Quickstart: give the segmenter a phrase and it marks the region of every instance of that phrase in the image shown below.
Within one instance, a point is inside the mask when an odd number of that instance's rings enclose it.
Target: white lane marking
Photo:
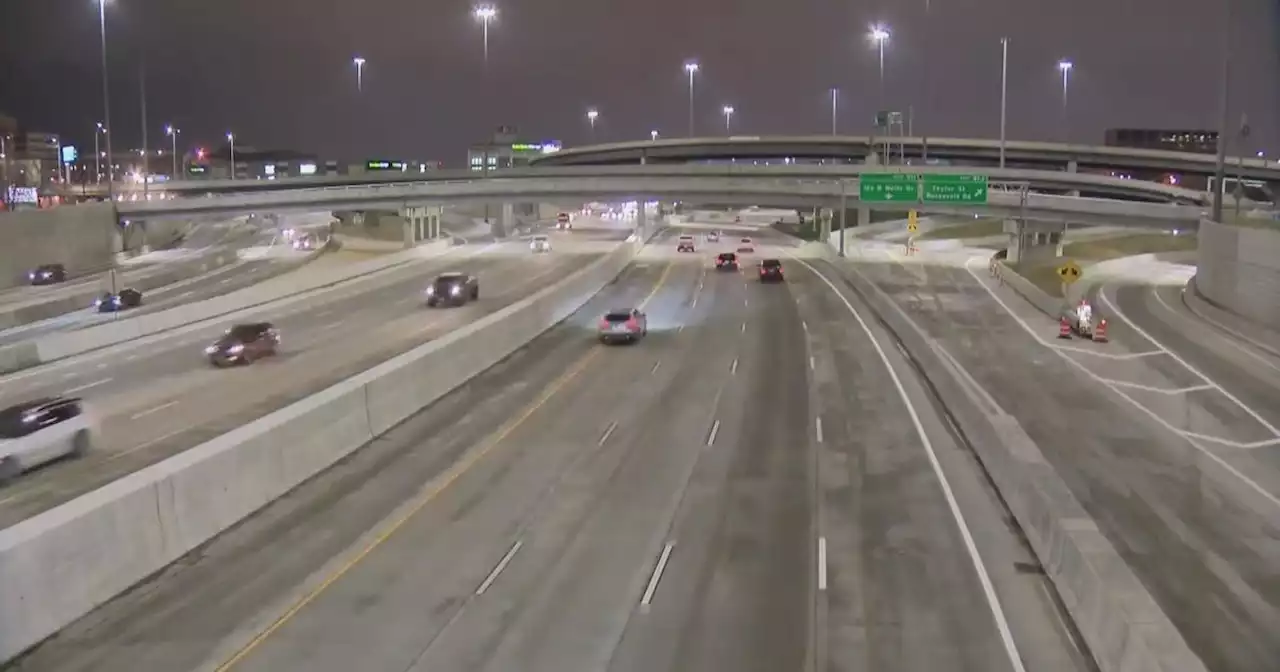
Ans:
[[[745,333],[747,327],[747,323],[744,321],[741,326],[740,331],[740,332]]]
[[[818,573],[818,591],[825,591],[828,585],[827,576],[827,546],[825,537],[821,536],[818,539],[817,553],[818,551],[818,565],[817,569]]]
[[[815,428],[816,440],[819,444],[824,442],[824,436],[822,418],[820,417],[815,417]]]
[[[172,299],[181,299],[185,297],[193,295],[195,291],[188,291],[177,295]]]
[[[1215,388],[1210,385],[1201,385],[1178,388],[1165,388],[1149,386],[1142,384],[1112,379],[1100,378],[1100,380],[1109,385],[1125,387],[1159,394],[1174,395],[1183,394],[1193,392],[1214,390]]]
[[[75,371],[71,371],[62,374],[61,376],[64,380],[79,377],[80,373]]]
[[[109,362],[105,362],[97,364],[95,368],[100,370],[103,369],[107,368],[110,364]]]
[[[227,284],[231,282],[234,278],[227,278],[220,281],[219,284]]]
[[[617,422],[611,422],[603,434],[598,441],[597,445],[602,446],[606,443],[612,434],[617,428]]]
[[[1239,408],[1244,411],[1258,423],[1270,431],[1273,436],[1280,438],[1280,429],[1278,429],[1232,393],[1223,388],[1209,377],[1184,359],[1135,323],[1116,305],[1111,301],[1104,287],[1099,290],[1099,294],[1103,302],[1112,312],[1137,333],[1161,350],[1167,355],[1216,391],[1226,397]]]
[[[187,428],[172,431],[114,454],[107,458],[108,461],[119,459],[138,451],[142,450],[187,431]]]
[[[815,367],[815,361],[814,357],[810,356],[809,359],[809,368],[812,370],[816,370]]]
[[[1133,353],[1110,353],[1102,350],[1051,342],[1038,335],[1033,333],[1034,338],[1043,345],[1051,349],[1091,356],[1099,358],[1121,361],[1125,361],[1157,356],[1164,355],[1163,351],[1148,351]]]
[[[342,321],[336,321],[324,325],[319,329],[323,331],[326,330],[330,330],[338,327],[342,325]]]
[[[666,544],[659,558],[642,597],[641,603],[642,607],[648,607],[651,603],[663,573],[668,562],[674,545],[674,541]]]
[[[1175,427],[1159,415],[1142,405],[1118,387],[1107,386],[1114,392],[1157,423],[1172,433],[1189,438],[1209,440],[1219,444],[1241,449],[1258,447],[1258,443],[1246,444],[1213,437],[1192,434]],[[1280,507],[1280,498],[1249,477],[1215,453],[1192,441],[1190,445],[1243,483],[1276,507]],[[1043,342],[1033,328],[1022,318],[992,289],[988,286],[974,270],[970,262],[966,262],[965,268],[977,283],[1032,337]],[[1100,378],[1085,366],[1054,348],[1049,348],[1064,360],[1092,379],[1101,382]],[[1269,441],[1261,445],[1270,445]]]
[[[695,308],[698,302],[699,297],[695,296],[692,301],[690,306],[691,308]]]
[[[805,332],[809,332],[809,327],[807,323],[807,321],[802,321],[802,328]]]
[[[651,369],[650,373],[655,374],[659,369],[661,365],[661,360],[657,360],[654,364]]]
[[[715,420],[712,426],[708,437],[706,441],[706,445],[709,446],[713,445],[716,439],[721,424],[719,420]]]
[[[1240,352],[1260,362],[1273,370],[1280,371],[1280,366],[1256,352],[1250,349],[1230,338],[1221,338],[1220,341],[1230,346]],[[1187,319],[1187,317],[1176,311],[1173,307],[1169,305],[1161,295],[1158,288],[1152,288],[1152,294],[1156,301],[1161,306],[1167,311],[1182,319]],[[1220,325],[1216,325],[1239,337],[1241,337],[1235,332]]]
[[[898,395],[904,404],[915,431],[926,453],[962,539],[1001,637],[1005,651],[1014,672],[1026,672],[1005,614],[966,520],[917,411],[883,348],[862,316],[832,281],[802,258],[791,255],[799,263],[804,266],[830,288],[855,319],[871,344],[889,375]]]
[[[336,311],[331,308],[327,308],[329,309],[324,309],[319,311],[314,315],[317,317],[324,317],[332,314]],[[416,298],[415,296],[410,298]]]
[[[677,327],[676,332],[677,333],[681,333],[683,330],[685,325],[682,324]]]
[[[136,420],[160,411],[178,404],[178,401],[172,401],[138,412],[130,417],[131,420]]]
[[[487,577],[477,589],[475,593],[477,596],[482,595],[491,587],[501,573],[507,566],[522,546],[523,542],[518,539],[507,553],[503,557]]]
[[[739,360],[735,357],[731,365],[730,370],[731,375],[735,375],[738,368]]]
[[[744,298],[744,307],[750,306],[749,305],[749,300],[746,298]]]
[[[71,388],[66,390],[65,393],[69,395],[88,390],[88,389],[105,384],[113,380],[113,379],[109,377]]]

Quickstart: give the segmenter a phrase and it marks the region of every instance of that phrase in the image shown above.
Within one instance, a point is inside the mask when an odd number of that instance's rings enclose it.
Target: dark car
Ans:
[[[783,267],[779,259],[765,259],[760,263],[759,270],[759,280],[762,282],[784,282],[784,276]]]
[[[46,285],[60,283],[66,281],[66,271],[63,264],[53,263],[55,264],[43,264],[31,270],[28,274],[28,280],[33,285]]]
[[[601,342],[606,344],[635,342],[647,335],[647,315],[638,309],[616,309],[605,314],[601,319],[598,326],[598,337]]]
[[[459,306],[479,298],[479,289],[478,278],[466,273],[450,272],[439,275],[426,290],[426,306],[433,307],[440,305],[451,306]]]
[[[235,325],[226,331],[219,339],[203,350],[213,365],[220,367],[238,364],[249,364],[260,358],[276,354],[280,341],[279,331],[270,323],[261,322]]]
[[[736,271],[740,269],[737,253],[727,252],[718,255],[716,259],[716,269],[722,271]]]
[[[134,308],[142,305],[142,292],[132,288],[126,288],[117,293],[106,292],[93,302],[96,309],[100,313],[116,312],[130,308]]]

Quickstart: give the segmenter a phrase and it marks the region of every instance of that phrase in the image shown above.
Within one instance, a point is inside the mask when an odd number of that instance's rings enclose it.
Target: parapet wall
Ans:
[[[1197,273],[1192,286],[1203,298],[1224,309],[1271,328],[1280,330],[1280,228],[1235,226],[1205,220],[1200,223]]]

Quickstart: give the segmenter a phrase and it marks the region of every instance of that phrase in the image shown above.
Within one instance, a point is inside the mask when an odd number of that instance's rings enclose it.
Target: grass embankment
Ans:
[[[1143,233],[1095,240],[1077,241],[1063,246],[1063,257],[1036,261],[1028,264],[1018,264],[1013,267],[1022,276],[1052,296],[1063,297],[1061,280],[1055,270],[1068,259],[1073,260],[1087,271],[1089,266],[1103,261],[1136,255],[1194,251],[1199,243],[1195,235],[1174,235],[1151,233]]]

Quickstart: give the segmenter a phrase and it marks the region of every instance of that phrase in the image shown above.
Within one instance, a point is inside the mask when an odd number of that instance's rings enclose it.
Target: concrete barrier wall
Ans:
[[[1280,329],[1280,226],[1273,228],[1233,226],[1206,220],[1200,224],[1197,274],[1195,278],[1195,287],[1202,297],[1222,308],[1273,329]]]
[[[1002,281],[1036,308],[1050,317],[1056,319],[1061,318],[1065,302],[1063,298],[1053,297],[1023,277],[1002,261],[998,261],[995,268],[997,275]]]
[[[867,279],[854,270],[846,275],[883,319],[938,393],[1009,507],[1103,672],[1204,672],[1206,668],[1148,592],[1018,422],[1000,407],[887,296]]]
[[[115,233],[116,211],[111,203],[97,203],[38,210],[23,210],[0,213],[0,290],[26,283],[26,275],[33,266],[46,263],[63,263],[70,275],[106,269],[112,265],[118,239]]]
[[[0,660],[7,661],[194,549],[493,365],[561,321],[614,279],[633,258],[638,245],[624,243],[613,253],[531,297],[272,414],[0,532]]]

